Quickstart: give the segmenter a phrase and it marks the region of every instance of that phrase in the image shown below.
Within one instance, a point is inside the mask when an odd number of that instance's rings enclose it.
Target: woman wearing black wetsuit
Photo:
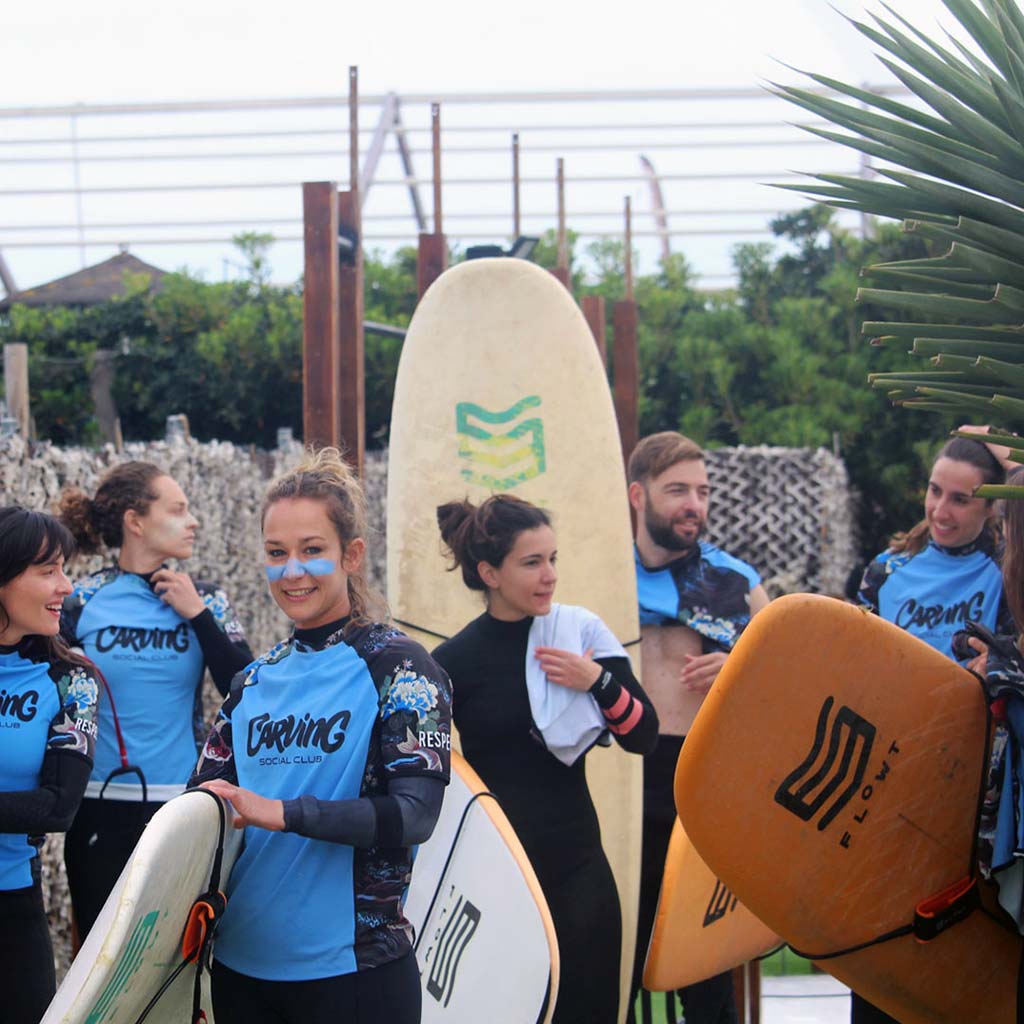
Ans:
[[[58,636],[62,600],[72,589],[62,567],[75,550],[71,534],[52,517],[13,505],[0,510],[0,988],[3,992],[2,1024],[37,1024],[56,990],[53,956],[41,888],[38,849],[44,833],[66,831],[77,811],[92,767],[98,683],[95,667],[66,648]]]
[[[585,750],[606,730],[625,750],[642,755],[653,749],[658,730],[656,713],[633,674],[628,657],[597,617],[583,609],[552,604],[555,581],[555,538],[547,512],[509,495],[496,495],[476,507],[467,502],[450,503],[437,509],[441,533],[467,586],[486,595],[487,611],[434,651],[434,657],[449,673],[454,688],[453,714],[465,757],[497,796],[525,848],[548,902],[559,943],[560,981],[554,1021],[560,1024],[614,1024],[618,1019],[621,924],[616,884],[602,846],[599,825],[585,776]],[[557,747],[552,734],[539,728],[537,709],[547,697],[576,704],[560,721],[578,716],[580,727],[577,738]],[[574,633],[578,653],[561,640]],[[554,637],[559,644],[537,643]]]

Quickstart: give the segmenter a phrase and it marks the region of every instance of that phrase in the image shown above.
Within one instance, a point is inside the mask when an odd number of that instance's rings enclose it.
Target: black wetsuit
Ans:
[[[584,756],[568,767],[547,751],[536,734],[527,694],[525,662],[532,617],[506,623],[485,613],[435,650],[434,657],[450,674],[454,691],[453,714],[465,757],[497,797],[528,854],[549,905],[559,942],[560,982],[554,1021],[560,1024],[618,1024],[621,923],[615,880],[602,847],[598,819],[586,782]],[[611,676],[591,689],[618,743],[627,751],[643,754],[652,748],[657,736],[657,715],[631,670],[628,657],[597,659]],[[630,731],[619,731],[628,720]]]

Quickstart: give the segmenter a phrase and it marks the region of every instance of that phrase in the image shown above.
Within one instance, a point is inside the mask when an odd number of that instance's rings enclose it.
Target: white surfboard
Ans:
[[[181,944],[185,925],[194,900],[208,889],[220,831],[220,816],[215,801],[206,793],[189,792],[172,799],[152,817],[120,878],[56,994],[41,1024],[133,1024],[163,983],[182,961]],[[146,1017],[146,1024],[186,1024],[190,1020],[195,967],[187,967]],[[241,844],[243,833],[226,824],[220,886],[223,890]],[[213,1020],[208,994],[203,1001],[209,1021]]]
[[[558,949],[553,924],[538,881],[519,840],[493,795],[460,755],[453,751],[451,781],[446,791],[441,814],[430,840],[418,849],[405,911],[416,932],[416,954],[422,980],[424,1024],[449,1024],[478,1020],[484,1013],[488,1024],[536,1024],[547,1000],[544,1022],[552,1019],[558,978]]]
[[[605,371],[588,325],[568,292],[546,271],[522,259],[469,260],[445,272],[429,289],[414,314],[403,348],[395,389],[389,448],[387,597],[400,626],[429,648],[453,635],[482,611],[480,596],[466,589],[458,572],[447,572],[434,511],[440,503],[467,496],[476,503],[497,492],[508,492],[551,510],[559,548],[558,602],[584,606],[599,615],[624,645],[640,638],[630,519],[618,429]],[[626,1016],[636,934],[642,824],[642,759],[615,748],[595,748],[587,757],[587,775],[601,827],[602,841],[616,880],[622,917],[621,1016]],[[637,671],[639,646],[629,646]],[[489,999],[477,1012],[491,1012]]]

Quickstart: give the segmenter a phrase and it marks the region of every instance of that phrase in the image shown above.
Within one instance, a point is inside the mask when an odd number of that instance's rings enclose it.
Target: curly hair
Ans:
[[[168,474],[153,463],[134,460],[113,467],[102,479],[92,500],[79,488],[68,488],[62,493],[58,505],[60,519],[72,533],[80,551],[86,554],[96,553],[104,545],[112,549],[119,548],[123,542],[123,523],[125,513],[131,509],[143,517],[157,496],[152,486],[155,480]]]

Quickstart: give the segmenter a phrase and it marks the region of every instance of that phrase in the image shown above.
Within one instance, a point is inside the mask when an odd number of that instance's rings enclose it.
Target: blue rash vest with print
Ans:
[[[1009,615],[1003,597],[1001,572],[990,535],[987,530],[974,543],[957,548],[944,548],[932,541],[916,555],[888,550],[867,565],[858,595],[859,602],[952,659],[952,637],[968,620],[979,622],[996,632],[1008,632]]]
[[[62,628],[98,667],[109,683],[130,763],[141,767],[148,786],[184,786],[195,767],[198,746],[202,736],[201,687],[205,664],[200,644],[191,625],[153,591],[145,577],[113,567],[76,584],[72,595],[65,600]],[[99,796],[99,787],[121,763],[111,704],[105,697],[100,702],[98,739],[93,773],[87,796]],[[245,637],[223,591],[197,582],[197,591],[223,631],[232,639]],[[136,775],[118,776],[117,783],[135,784]]]
[[[59,751],[91,761],[96,733],[95,717],[98,691],[97,681],[87,668],[66,664],[35,660],[20,649],[0,651],[0,792],[26,791],[38,788],[44,755],[49,751]],[[33,884],[32,862],[37,850],[26,834],[1,833],[0,838],[0,892],[24,888]]]
[[[753,566],[702,540],[698,545],[666,566],[650,570],[642,564],[638,551],[634,550],[641,625],[686,625],[703,638],[705,654],[713,650],[731,650],[750,619],[749,593],[762,582]]]
[[[309,794],[324,802],[386,795],[390,778],[413,775],[435,776],[447,782],[450,766],[451,693],[447,676],[420,646],[391,627],[372,625],[333,633],[322,647],[313,648],[293,638],[277,646],[236,678],[206,744],[193,781],[219,777],[272,799],[286,800]],[[215,958],[234,971],[260,979],[298,981],[337,976],[394,961],[412,950],[412,934],[402,908],[412,869],[411,848],[360,848],[299,835],[250,827],[226,889],[229,901],[218,935]]]

